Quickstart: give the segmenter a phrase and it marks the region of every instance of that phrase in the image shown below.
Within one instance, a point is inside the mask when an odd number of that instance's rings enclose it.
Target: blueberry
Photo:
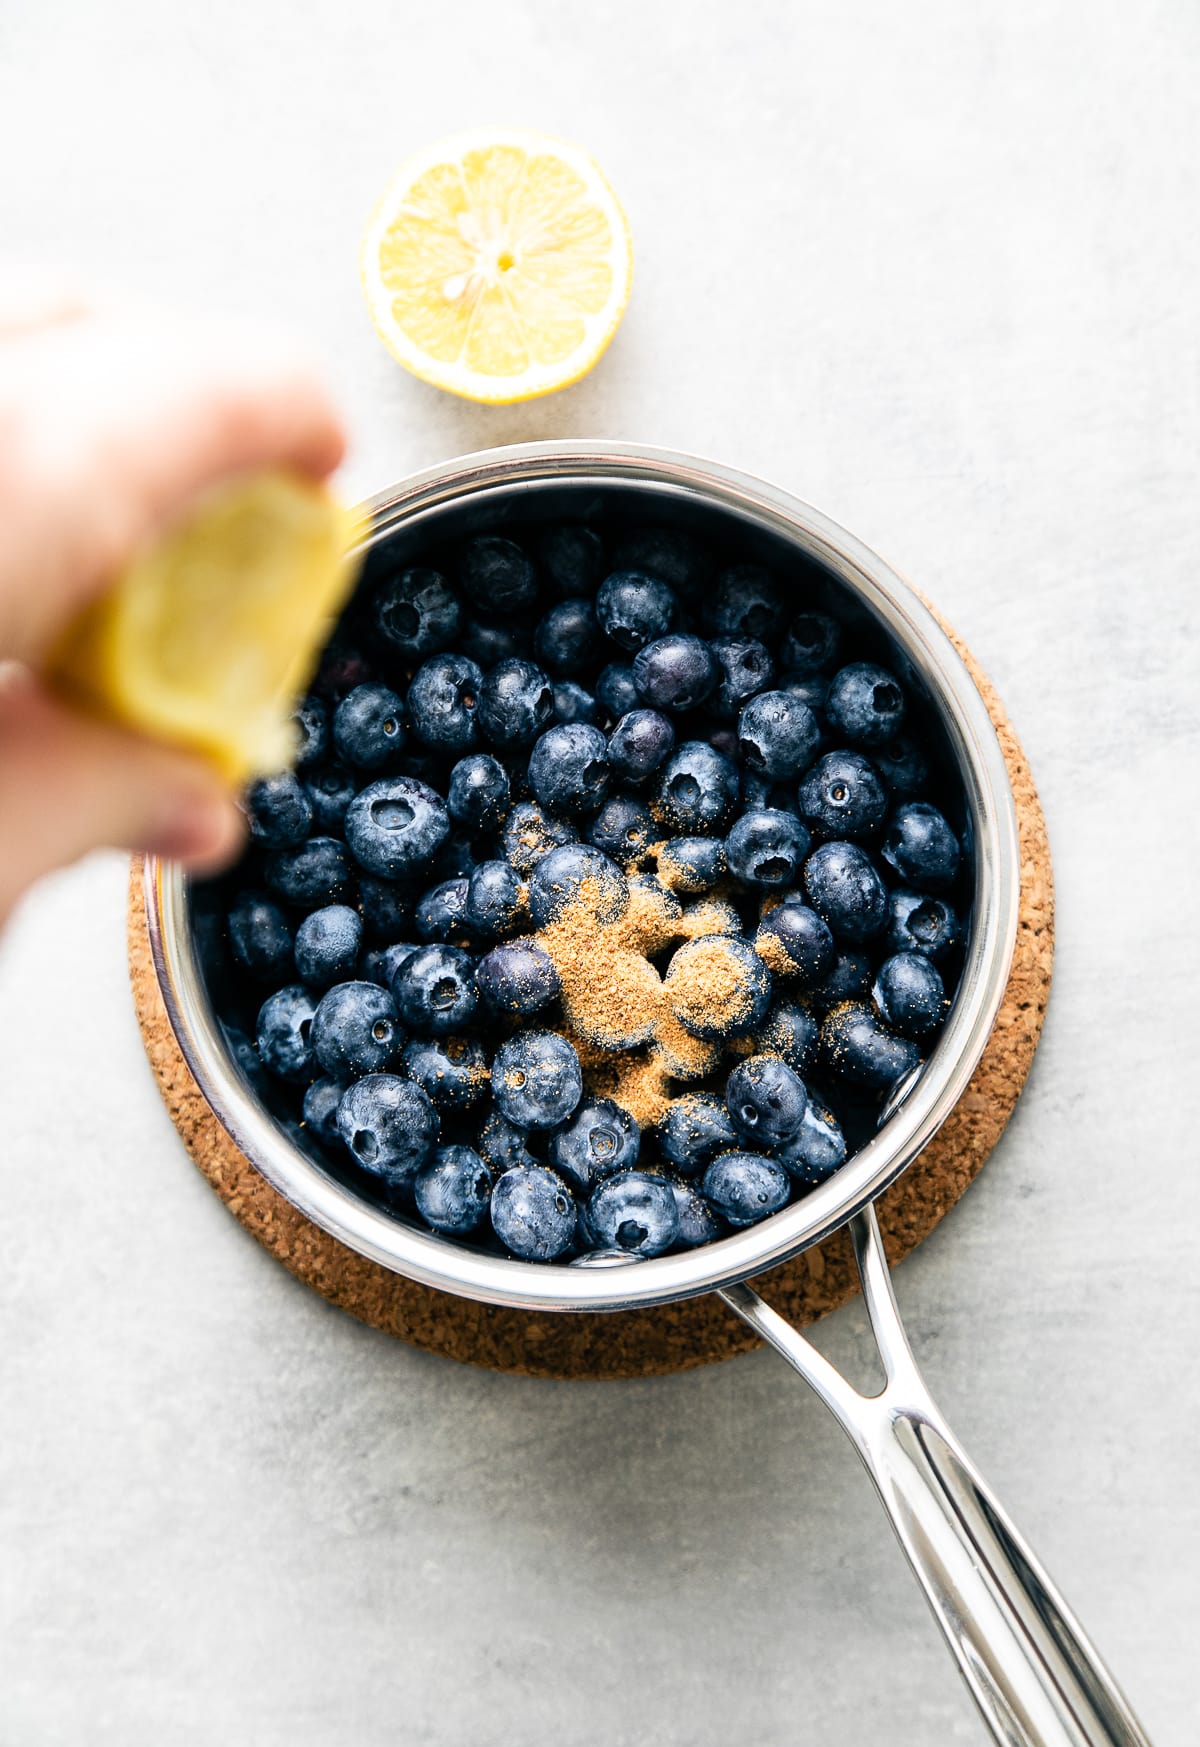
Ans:
[[[408,1186],[433,1154],[439,1131],[439,1118],[425,1092],[411,1081],[390,1074],[371,1074],[353,1083],[344,1094],[337,1112],[337,1128],[342,1141],[360,1167],[394,1187]]]
[[[264,881],[272,893],[286,902],[307,909],[342,901],[352,894],[353,875],[345,844],[329,836],[313,836],[297,848],[272,851],[263,862]]]
[[[622,1250],[643,1260],[665,1253],[677,1239],[679,1221],[675,1198],[671,1185],[663,1178],[643,1173],[629,1171],[604,1178],[591,1193],[587,1209],[587,1225],[596,1242],[602,1247]]]
[[[461,948],[443,944],[428,944],[417,949],[398,966],[391,983],[391,992],[400,1016],[409,1028],[424,1035],[445,1036],[458,1032],[471,1018],[476,1007],[475,960]]]
[[[806,1007],[793,1003],[779,1003],[771,1011],[762,1027],[756,1032],[753,1040],[757,1053],[777,1056],[798,1075],[805,1076],[816,1064],[819,1026],[815,1017]]]
[[[623,534],[614,552],[614,568],[645,571],[667,583],[683,597],[692,599],[708,580],[711,568],[705,547],[694,537],[680,530],[657,528],[634,528]]]
[[[945,1015],[947,1005],[942,978],[929,958],[920,953],[902,952],[889,957],[879,968],[872,993],[875,1005],[882,1019],[895,1030],[909,1037],[920,1038],[937,1029]]]
[[[475,1149],[462,1145],[439,1147],[433,1161],[418,1172],[413,1183],[417,1211],[433,1230],[449,1235],[464,1236],[476,1231],[487,1218],[494,1183],[490,1172]]]
[[[481,704],[484,682],[481,668],[472,660],[462,654],[448,653],[429,658],[416,670],[409,688],[407,702],[413,735],[424,745],[440,752],[458,756],[470,750],[477,739],[477,722],[482,725]]]
[[[292,960],[293,942],[292,930],[282,910],[265,895],[255,892],[242,892],[236,897],[228,913],[227,924],[232,955],[236,962],[253,977],[265,979],[289,974]]]
[[[380,772],[395,768],[405,743],[404,706],[399,696],[387,686],[373,682],[356,686],[338,705],[332,718],[332,734],[334,746],[340,759],[355,770]]]
[[[617,719],[641,707],[641,701],[634,679],[632,666],[620,663],[611,663],[600,672],[595,685],[595,694],[597,702],[608,718]]]
[[[457,652],[475,663],[485,672],[502,661],[513,658],[527,658],[532,652],[532,629],[521,622],[496,623],[471,618],[465,624],[457,639]]]
[[[410,776],[389,776],[366,786],[348,807],[345,822],[346,841],[357,862],[370,873],[389,879],[414,872],[438,850],[449,832],[449,818],[444,801],[434,790]]]
[[[308,770],[326,756],[329,744],[329,721],[327,708],[320,698],[310,694],[304,697],[297,706],[292,717],[296,732],[296,747],[292,765],[298,770]]]
[[[517,1166],[534,1166],[538,1162],[529,1149],[527,1131],[511,1122],[493,1106],[482,1125],[477,1140],[478,1151],[496,1176]]]
[[[550,722],[554,709],[554,696],[549,677],[541,667],[521,658],[509,658],[498,663],[487,675],[479,691],[478,714],[480,728],[493,744],[502,747],[516,747],[530,744]]]
[[[315,830],[321,833],[339,834],[344,826],[345,813],[357,790],[358,784],[352,773],[340,764],[327,764],[310,770],[304,780],[304,788],[309,800]]]
[[[664,1158],[684,1176],[699,1175],[714,1156],[737,1145],[737,1136],[724,1103],[712,1094],[705,1092],[689,1092],[672,1099],[656,1132],[659,1148]]]
[[[606,738],[597,727],[580,724],[558,725],[550,728],[538,738],[529,757],[528,778],[535,797],[548,810],[569,814],[593,810],[603,802],[609,785],[609,771]]]
[[[462,914],[463,920],[473,935],[482,940],[496,941],[526,925],[528,921],[525,890],[515,871],[506,860],[489,860],[476,865],[468,882]]]
[[[723,1222],[700,1193],[688,1183],[672,1183],[671,1187],[676,1201],[676,1209],[679,1223],[676,1242],[688,1248],[698,1247],[721,1237],[726,1229]]]
[[[659,852],[657,867],[659,879],[674,892],[691,896],[711,891],[727,871],[724,846],[720,839],[701,837],[677,837],[668,841]]]
[[[943,899],[899,888],[891,894],[888,903],[888,944],[893,952],[917,952],[935,961],[943,957],[957,942],[960,932],[960,923],[955,909]]]
[[[347,633],[339,630],[335,632],[322,655],[314,687],[328,702],[335,702],[345,695],[357,685],[369,681],[373,676],[370,664],[361,651],[346,641]]]
[[[591,692],[574,680],[559,680],[553,684],[554,713],[558,722],[566,724],[579,723],[591,725],[597,723],[601,715],[599,705]]]
[[[834,676],[826,701],[826,714],[833,730],[855,745],[878,748],[891,740],[900,727],[905,715],[905,700],[900,684],[892,673],[877,665],[859,662],[844,667]]]
[[[641,701],[652,708],[683,712],[698,706],[714,691],[721,676],[721,667],[708,644],[690,633],[674,633],[650,642],[638,651],[633,663],[634,681]]]
[[[556,1174],[543,1165],[513,1167],[497,1180],[491,1199],[491,1222],[497,1237],[510,1253],[522,1260],[545,1262],[553,1261],[569,1249],[575,1237],[577,1217],[574,1201],[567,1187]]]
[[[656,711],[638,708],[623,714],[611,731],[608,742],[608,759],[611,771],[618,779],[636,786],[646,780],[671,752],[675,741],[675,731],[668,718]]]
[[[446,942],[458,939],[466,930],[465,912],[469,883],[467,877],[459,876],[441,882],[426,891],[416,904],[413,916],[413,930],[420,942]]]
[[[595,531],[583,525],[564,525],[546,530],[537,542],[537,556],[556,593],[563,598],[593,595],[604,574],[605,561],[602,541]]]
[[[806,989],[805,998],[819,1016],[823,1016],[835,1006],[846,1000],[865,1000],[869,994],[873,976],[871,961],[865,954],[851,951],[840,951],[832,968],[819,982]]]
[[[793,894],[767,912],[759,924],[757,945],[768,965],[779,973],[795,977],[803,988],[817,984],[833,970],[836,960],[836,949],[831,931],[820,915]]]
[[[793,1139],[799,1131],[808,1100],[807,1088],[803,1080],[779,1056],[760,1054],[747,1058],[734,1069],[726,1083],[725,1102],[734,1126],[745,1139],[775,1146]]]
[[[873,762],[893,795],[899,798],[915,796],[925,788],[929,779],[928,761],[921,749],[909,736],[901,735],[873,751]]]
[[[552,850],[539,861],[531,874],[529,884],[529,905],[534,924],[540,928],[560,919],[567,910],[578,904],[585,905],[597,923],[606,924],[619,920],[629,906],[629,888],[625,874],[613,860],[598,849],[577,844],[569,844]]]
[[[412,910],[411,896],[408,890],[387,879],[364,874],[359,880],[359,906],[367,936],[390,943],[411,932]]]
[[[817,611],[803,611],[794,615],[787,628],[783,644],[783,660],[786,667],[798,676],[818,673],[833,666],[836,660],[841,640],[841,631],[837,622],[828,615]]]
[[[236,1070],[251,1089],[262,1098],[271,1096],[271,1083],[256,1045],[240,1028],[222,1023],[221,1029],[228,1054]]]
[[[376,589],[372,604],[375,625],[389,647],[406,662],[417,661],[447,649],[454,643],[461,622],[461,604],[441,572],[427,568],[414,566],[386,579]]]
[[[851,843],[832,841],[817,847],[804,865],[804,884],[810,902],[838,937],[852,945],[858,945],[880,933],[886,921],[888,905],[887,891],[873,863],[863,849]]]
[[[789,1199],[790,1185],[787,1173],[775,1160],[755,1153],[739,1151],[726,1153],[715,1159],[706,1169],[702,1183],[702,1192],[710,1204],[730,1225],[740,1228],[752,1225],[783,1208]]]
[[[475,972],[477,990],[491,1009],[501,1015],[526,1016],[536,1012],[557,999],[561,989],[558,973],[550,957],[535,939],[514,941],[497,946],[482,958]]]
[[[360,948],[363,932],[363,920],[357,911],[345,905],[329,905],[311,912],[300,923],[295,936],[295,967],[302,981],[311,987],[323,989],[352,977]]]
[[[801,814],[818,837],[857,841],[870,838],[880,829],[886,813],[887,799],[881,780],[871,762],[862,754],[846,750],[825,753],[805,774],[799,786],[799,805]]]
[[[958,839],[941,812],[929,803],[921,801],[907,801],[897,808],[889,820],[880,853],[905,883],[931,890],[944,889],[952,883],[958,871],[960,852]]]
[[[480,1042],[469,1037],[447,1037],[434,1039],[412,1039],[404,1047],[401,1058],[404,1073],[424,1090],[435,1107],[441,1112],[469,1110],[486,1096],[489,1084],[489,1063]]]
[[[596,616],[605,634],[622,648],[634,653],[654,639],[662,637],[675,623],[678,609],[674,591],[667,583],[653,576],[634,570],[617,571],[607,577],[597,593],[595,606]]]
[[[552,1032],[522,1031],[501,1046],[492,1066],[492,1095],[503,1116],[523,1127],[537,1129],[551,1129],[566,1121],[578,1104],[582,1095],[582,1077],[577,1053],[566,1039]]]
[[[566,677],[594,666],[601,647],[601,631],[591,602],[573,597],[552,607],[539,622],[535,631],[533,648],[536,659],[547,672],[558,677]]]
[[[509,778],[504,766],[489,753],[473,753],[459,760],[451,771],[447,797],[447,807],[451,818],[471,831],[477,832],[497,827],[507,809],[510,795]]]
[[[874,1011],[863,1003],[846,1002],[832,1010],[823,1022],[820,1036],[821,1050],[827,1066],[841,1079],[876,1090],[888,1090],[903,1076],[919,1065],[922,1059],[917,1045],[909,1039],[898,1036],[883,1025]]]
[[[718,721],[731,722],[736,719],[745,703],[770,685],[775,671],[773,659],[763,644],[753,640],[724,637],[713,640],[710,646],[720,665],[721,677],[718,686],[709,703],[710,712]]]
[[[794,817],[799,818],[798,808],[792,797],[794,792],[782,784],[747,770],[742,772],[741,785],[742,811],[776,810],[791,813]]]
[[[271,996],[262,1005],[257,1018],[256,1041],[261,1062],[275,1077],[304,1083],[313,1078],[317,1071],[313,1056],[311,1033],[316,1004],[311,993],[300,984],[287,986]]]
[[[738,718],[739,750],[748,770],[774,782],[788,781],[798,776],[811,761],[820,741],[820,728],[810,708],[791,693],[777,690],[759,693],[744,706]]]
[[[779,1161],[794,1180],[806,1185],[814,1186],[833,1173],[844,1161],[847,1155],[847,1145],[841,1127],[830,1108],[810,1098],[799,1133],[777,1152]]]
[[[553,819],[536,802],[520,801],[507,814],[501,837],[501,846],[504,856],[518,873],[527,877],[550,850],[577,840],[575,830],[564,821]]]
[[[811,837],[806,827],[790,812],[774,809],[758,809],[743,813],[731,829],[725,841],[725,855],[730,872],[744,883],[766,890],[792,884],[810,847]]]
[[[831,680],[824,674],[803,675],[787,670],[779,678],[778,689],[785,691],[807,705],[819,719],[823,713]]]
[[[733,566],[723,571],[702,604],[702,618],[709,636],[756,640],[761,644],[775,641],[784,617],[784,599],[779,585],[769,572],[759,565],[746,563]]]
[[[336,1120],[338,1107],[346,1089],[345,1082],[329,1077],[324,1077],[315,1081],[305,1089],[302,1105],[302,1116],[305,1126],[323,1142],[331,1146],[336,1145],[338,1138]]]
[[[739,795],[739,777],[736,765],[703,741],[687,741],[662,766],[656,786],[653,811],[672,832],[687,835],[721,832],[732,816]]]
[[[311,829],[314,815],[310,798],[293,772],[287,771],[252,782],[246,791],[245,808],[251,840],[271,849],[289,848],[302,843]]]
[[[360,977],[364,980],[371,981],[386,989],[390,989],[392,979],[401,962],[417,949],[414,942],[395,942],[386,946],[373,948],[363,954],[360,965]]]
[[[398,1053],[404,1039],[392,997],[387,991],[369,981],[349,981],[333,985],[321,998],[312,1021],[311,1038],[313,1056],[327,1075],[345,1080],[383,1071]]]
[[[620,1171],[632,1170],[637,1163],[640,1149],[640,1127],[629,1113],[610,1099],[581,1104],[567,1125],[555,1133],[550,1142],[550,1161],[554,1168],[576,1188],[586,1193],[602,1178]]]
[[[626,868],[640,864],[659,834],[648,807],[631,797],[622,795],[607,801],[592,822],[587,834],[589,843]]]
[[[763,1018],[770,1002],[771,978],[762,961],[744,939],[714,934],[697,937],[680,946],[672,957],[663,982],[663,993],[672,1014],[692,1036],[716,1042],[754,1029]]]
[[[527,555],[514,543],[500,536],[482,535],[472,540],[463,548],[459,561],[457,578],[466,596],[476,608],[497,618],[502,618],[534,605],[538,591],[536,573]]]

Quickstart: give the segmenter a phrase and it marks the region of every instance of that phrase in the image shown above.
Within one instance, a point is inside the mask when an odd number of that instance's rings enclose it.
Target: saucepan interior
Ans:
[[[830,604],[901,676],[921,716],[921,729],[958,782],[961,830],[970,863],[971,902],[959,986],[949,1018],[927,1062],[881,1126],[832,1177],[792,1206],[751,1228],[686,1253],[603,1268],[529,1264],[454,1244],[397,1217],[327,1159],[308,1155],[263,1104],[233,1062],[213,1005],[222,974],[222,934],[210,896],[171,865],[151,860],[146,867],[147,909],[155,964],[170,1021],[188,1064],[220,1121],[263,1176],[306,1216],[360,1253],[412,1279],[482,1301],[534,1309],[594,1311],[680,1299],[749,1277],[821,1240],[894,1180],[932,1137],[966,1087],[994,1023],[1009,972],[1017,925],[1019,866],[1015,811],[1007,770],[986,707],[966,668],[932,614],[903,580],[868,549],[817,511],[774,487],[712,463],[657,450],[610,444],[545,443],[485,452],[418,475],[374,500],[366,574],[479,531],[562,519],[681,526],[772,567],[807,602]]]

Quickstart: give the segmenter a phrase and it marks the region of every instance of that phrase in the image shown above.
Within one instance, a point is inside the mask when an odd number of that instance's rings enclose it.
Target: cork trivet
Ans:
[[[169,1026],[154,971],[146,926],[140,863],[134,862],[129,887],[129,951],[134,1001],[148,1057],[169,1113],[194,1161],[233,1214],[295,1276],[356,1317],[415,1346],[464,1362],[515,1373],[553,1378],[614,1379],[665,1374],[727,1358],[759,1343],[715,1295],[635,1312],[581,1315],[530,1313],[478,1304],[410,1282],[353,1252],[305,1218],[267,1183],[234,1145],[189,1072]],[[997,1142],[1023,1089],[1041,1030],[1050,985],[1053,951],[1053,884],[1045,822],[1026,760],[997,696],[970,654],[955,640],[990,710],[1008,766],[1016,799],[1021,849],[1020,923],[1012,970],[993,1034],[966,1092],[924,1153],[876,1204],[886,1247],[892,1265],[909,1253],[959,1199]],[[831,1312],[859,1290],[848,1239],[840,1233],[755,1281],[756,1287],[787,1319],[804,1326]]]

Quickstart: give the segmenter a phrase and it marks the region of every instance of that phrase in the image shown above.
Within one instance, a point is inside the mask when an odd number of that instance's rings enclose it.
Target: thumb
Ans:
[[[201,760],[80,714],[54,699],[30,675],[12,671],[0,677],[0,923],[6,918],[22,891],[42,874],[72,861],[94,847],[111,846],[152,852],[180,859],[196,871],[214,871],[232,859],[242,841],[243,821],[234,800]]]

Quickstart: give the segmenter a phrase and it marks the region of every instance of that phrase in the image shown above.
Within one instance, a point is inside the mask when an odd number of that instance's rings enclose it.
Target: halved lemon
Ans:
[[[86,710],[155,738],[201,753],[232,782],[285,767],[293,751],[290,714],[355,578],[357,563],[350,553],[365,531],[324,487],[284,472],[264,472],[213,491],[181,525],[130,564],[111,589],[76,616],[51,655],[44,676],[64,696]]]
[[[587,373],[610,343],[628,301],[633,274],[629,227],[613,191],[594,161],[576,146],[533,132],[514,130],[466,134],[435,144],[407,161],[393,179],[368,225],[361,251],[362,284],[375,325],[394,357],[419,378],[470,400],[508,405],[566,387]]]

